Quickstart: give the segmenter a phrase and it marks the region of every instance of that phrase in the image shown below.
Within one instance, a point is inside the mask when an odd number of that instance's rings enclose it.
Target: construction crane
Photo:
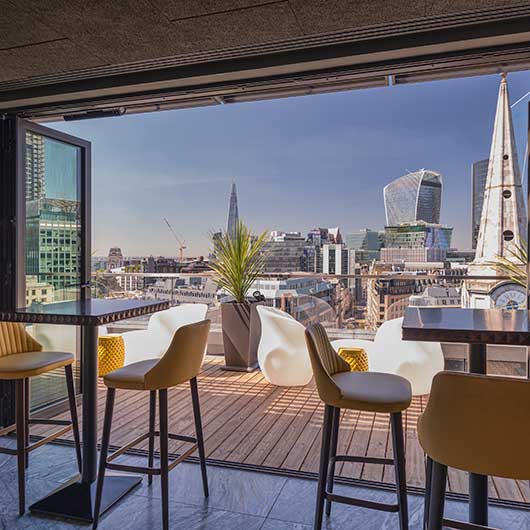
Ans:
[[[178,248],[179,250],[179,257],[180,261],[183,261],[184,257],[184,250],[187,249],[185,242],[181,239],[180,239],[167,219],[168,218],[163,218],[164,221],[168,227],[179,246]]]

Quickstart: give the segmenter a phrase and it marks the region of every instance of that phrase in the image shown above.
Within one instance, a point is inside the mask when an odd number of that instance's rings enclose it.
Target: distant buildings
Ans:
[[[275,231],[271,233],[270,240],[265,243],[264,248],[264,252],[266,256],[264,270],[265,273],[281,273],[302,271],[305,241],[300,232],[285,232]]]
[[[434,286],[430,286],[425,289],[423,293],[410,296],[409,301],[409,305],[415,307],[460,307],[460,301],[461,295],[459,289],[454,287]]]
[[[324,268],[323,246],[327,245],[343,245],[343,239],[339,227],[327,228],[321,228],[319,227],[311,230],[307,235],[304,250],[302,266],[303,271],[307,272],[324,273]],[[327,252],[328,256],[327,259],[329,264],[329,254],[330,250],[328,248]],[[332,251],[335,252],[335,246]]]
[[[107,260],[107,268],[110,270],[122,267],[124,264],[124,260],[122,252],[120,247],[110,247]]]
[[[451,245],[452,228],[437,224],[433,224],[424,222],[418,222],[411,224],[404,224],[397,226],[389,226],[385,227],[383,238],[385,247],[381,249],[381,263],[414,262],[428,262],[445,261],[447,252]]]
[[[382,244],[381,238],[379,232],[367,228],[346,234],[345,239],[345,243],[350,253],[350,261],[357,263],[363,263],[370,262],[374,260],[379,260],[380,256],[380,251]]]
[[[489,159],[485,159],[483,160],[477,161],[472,164],[472,203],[471,207],[472,217],[472,249],[475,249],[477,244],[483,205],[486,181],[489,163]]]
[[[314,322],[334,322],[335,314],[331,306],[334,286],[329,282],[313,278],[289,278],[287,279],[262,279],[255,281],[250,291],[257,290],[265,296],[268,304],[287,312],[304,325]]]
[[[422,169],[418,171],[409,173],[393,181],[384,188],[384,201],[387,226],[395,226],[405,223],[413,223],[420,221],[437,224],[440,222],[440,213],[442,190],[442,178],[440,174],[429,170]]]
[[[418,280],[399,277],[399,273],[388,271],[372,270],[371,273],[378,273],[381,275],[376,279],[368,280],[367,295],[367,302],[365,326],[367,329],[375,331],[379,328],[382,323],[388,320],[402,317],[409,304],[409,299],[412,294],[420,294],[424,288],[424,280],[419,276]]]

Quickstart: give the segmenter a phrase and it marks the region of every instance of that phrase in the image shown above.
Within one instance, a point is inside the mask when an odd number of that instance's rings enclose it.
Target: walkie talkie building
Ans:
[[[384,201],[387,226],[397,226],[404,223],[413,223],[419,221],[430,223],[439,224],[440,220],[441,197],[442,193],[442,178],[440,174],[429,170],[422,169],[418,171],[409,173],[393,181],[384,188]]]

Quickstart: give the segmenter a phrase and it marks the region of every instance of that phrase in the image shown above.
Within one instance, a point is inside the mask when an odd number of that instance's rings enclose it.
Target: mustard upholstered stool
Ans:
[[[149,359],[127,365],[106,375],[103,380],[107,388],[107,395],[94,512],[93,528],[97,527],[101,505],[104,480],[106,469],[147,474],[151,485],[153,475],[160,475],[162,504],[162,517],[164,530],[169,529],[168,478],[168,472],[198,449],[205,498],[209,494],[208,489],[205,454],[198,394],[197,379],[204,357],[210,325],[209,319],[199,322],[178,327],[166,352],[161,358]],[[149,431],[108,456],[109,442],[116,389],[145,391],[150,393]],[[186,382],[190,382],[196,437],[186,436],[168,433],[168,389]],[[142,467],[112,463],[118,456],[146,439],[149,439],[148,454],[148,467]],[[168,460],[168,439],[192,443],[191,447],[170,464]],[[157,435],[160,439],[160,467],[153,467],[154,455],[154,442]],[[159,400],[159,431],[155,431],[156,395],[158,390]]]
[[[111,372],[124,366],[125,354],[125,344],[122,335],[110,334],[108,335],[100,336],[98,342],[98,376],[102,377]]]
[[[314,524],[314,530],[320,530],[322,526],[324,507],[326,502],[326,515],[330,515],[332,502],[398,513],[400,530],[408,530],[408,511],[406,485],[404,440],[403,436],[402,411],[408,408],[412,399],[411,386],[407,380],[399,376],[384,373],[351,371],[348,363],[336,353],[328,338],[324,327],[318,323],[306,329],[306,340],[319,397],[325,404],[317,497]],[[383,413],[390,413],[393,447],[393,459],[363,456],[337,455],[337,450],[341,409]],[[397,504],[382,503],[347,497],[333,493],[336,462],[348,462],[371,463],[394,465],[396,480]]]
[[[351,371],[368,371],[369,369],[368,356],[363,348],[353,347],[341,347],[337,350],[340,357],[341,357],[350,365]]]
[[[427,456],[425,510],[424,527],[430,530],[440,530],[446,527],[461,529],[486,529],[490,527],[444,518],[444,506],[448,467],[481,475],[494,476],[523,481],[530,480],[530,454],[528,447],[530,436],[529,408],[530,400],[530,381],[523,379],[452,372],[440,372],[434,378],[427,406],[418,423],[418,436],[420,444]]]
[[[25,511],[25,469],[28,465],[28,453],[35,449],[73,429],[78,466],[81,471],[81,454],[78,421],[72,367],[75,358],[71,353],[59,352],[44,352],[41,345],[26,332],[22,324],[7,322],[0,322],[0,380],[14,380],[16,389],[16,424],[0,430],[0,437],[16,430],[16,449],[0,447],[0,453],[17,456],[19,499],[19,512],[22,516]],[[64,368],[65,372],[71,417],[71,422],[60,420],[48,420],[30,419],[29,413],[30,397],[29,378],[49,372],[59,368]],[[29,428],[31,424],[59,425],[61,428],[39,441],[30,445]]]

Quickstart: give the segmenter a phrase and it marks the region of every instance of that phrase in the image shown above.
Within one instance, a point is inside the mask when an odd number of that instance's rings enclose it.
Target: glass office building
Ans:
[[[440,222],[440,213],[442,189],[442,178],[440,174],[433,171],[422,169],[418,171],[409,173],[393,181],[384,188],[384,201],[387,226],[395,226],[405,223],[413,223],[420,221],[437,224]]]
[[[477,161],[472,164],[472,248],[475,249],[477,245],[479,231],[483,205],[485,189],[489,163],[489,158],[483,160]]]

